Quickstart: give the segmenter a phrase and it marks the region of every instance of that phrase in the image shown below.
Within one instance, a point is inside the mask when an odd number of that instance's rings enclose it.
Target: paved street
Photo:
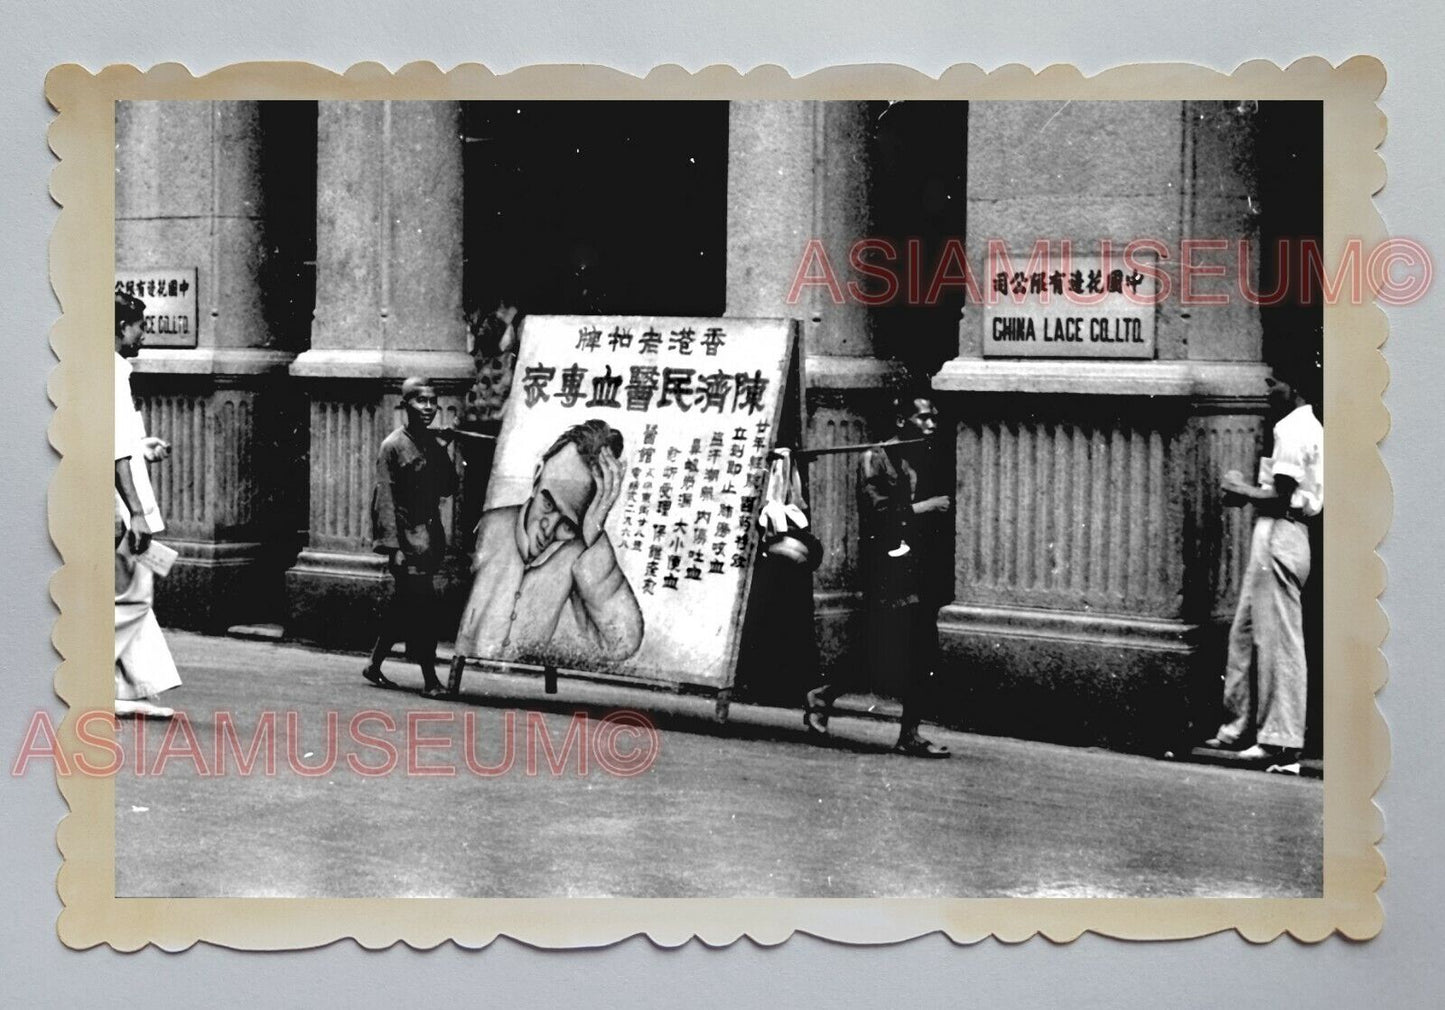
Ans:
[[[211,772],[217,712],[229,712],[244,750],[265,711],[277,713],[278,769],[274,777],[250,774],[200,775],[191,758],[172,759],[159,777],[136,776],[131,761],[116,777],[117,890],[120,895],[223,896],[1039,896],[1316,895],[1322,887],[1323,788],[1321,782],[938,730],[931,735],[955,749],[953,760],[929,762],[888,754],[897,725],[863,718],[834,718],[835,745],[819,747],[804,738],[798,711],[734,704],[728,725],[716,725],[710,699],[562,679],[558,695],[545,696],[540,678],[469,671],[459,701],[434,701],[369,686],[359,677],[363,659],[278,644],[168,633],[185,682],[169,702],[186,711]],[[657,759],[644,774],[621,778],[597,766],[552,775],[540,750],[538,775],[525,773],[527,711],[541,712],[558,752],[575,711],[596,720],[620,707],[645,711],[659,727]],[[454,741],[419,755],[423,765],[457,767],[456,777],[419,777],[406,772],[405,732],[407,712],[452,713],[453,723],[425,723],[419,734]],[[356,774],[345,756],[375,767],[385,754],[348,736],[350,719],[363,709],[389,713],[398,728],[388,733],[374,720],[362,730],[400,747],[400,766],[383,778]],[[476,716],[474,762],[502,764],[505,714],[515,712],[515,765],[504,774],[483,777],[468,770],[460,744],[464,712]],[[314,767],[324,761],[327,712],[337,712],[340,738],[335,768],[312,778],[288,768],[285,729],[290,712],[299,730],[298,759]],[[393,661],[387,674],[409,687],[421,681],[411,667]],[[165,734],[165,723],[145,727],[151,764]],[[135,727],[121,724],[128,753]]]

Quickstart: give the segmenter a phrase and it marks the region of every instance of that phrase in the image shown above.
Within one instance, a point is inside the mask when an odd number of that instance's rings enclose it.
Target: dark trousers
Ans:
[[[926,705],[926,693],[937,650],[937,611],[922,603],[893,608],[871,608],[868,617],[868,655],[875,675],[892,673],[900,676],[901,732],[906,735],[916,730],[922,718],[922,712]]]
[[[438,633],[439,598],[436,572],[411,572],[404,568],[390,567],[394,592],[382,614],[378,637],[371,655],[371,667],[378,670],[396,642],[405,639],[407,659],[419,665],[428,684],[435,680],[435,662]]]
[[[924,604],[912,604],[899,607],[870,606],[866,618],[866,653],[875,681],[897,680],[900,685],[901,714],[900,735],[908,735],[916,731],[927,705],[927,689],[937,651],[937,608]],[[833,680],[815,692],[819,701],[831,704],[843,690],[843,685]]]

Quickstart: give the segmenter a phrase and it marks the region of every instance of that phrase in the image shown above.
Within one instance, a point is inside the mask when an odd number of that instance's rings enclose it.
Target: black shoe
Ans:
[[[912,757],[939,759],[950,758],[952,753],[948,747],[936,744],[916,734],[912,734],[901,737],[893,749],[894,753]]]
[[[822,689],[818,688],[808,692],[805,697],[805,705],[803,715],[803,724],[810,735],[827,735],[828,731],[829,713],[830,706],[819,698]]]
[[[377,668],[368,666],[363,672],[363,677],[368,681],[375,686],[387,689],[399,689],[400,686],[391,681]]]
[[[448,697],[448,693],[445,687],[438,681],[433,681],[424,685],[420,692],[422,697],[430,699],[442,699]]]

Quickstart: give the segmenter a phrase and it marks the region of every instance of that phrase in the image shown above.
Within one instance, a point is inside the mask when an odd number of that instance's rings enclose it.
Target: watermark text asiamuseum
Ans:
[[[117,720],[109,710],[85,710],[74,719],[75,746],[62,745],[58,731],[45,710],[35,712],[11,767],[12,776],[25,775],[33,766],[51,764],[58,775],[159,777],[175,764],[198,776],[275,777],[283,767],[295,776],[318,778],[343,773],[378,779],[396,774],[425,778],[592,775],[626,779],[648,772],[660,755],[661,737],[650,718],[633,710],[614,710],[597,719],[584,712],[572,713],[562,733],[554,733],[540,711],[503,710],[499,729],[480,731],[477,711],[414,710],[399,718],[385,711],[366,708],[345,718],[335,709],[304,720],[298,711],[264,711],[243,729],[229,710],[194,718],[179,710],[169,721]]]
[[[1096,305],[1115,295],[1141,306],[1159,305],[1172,299],[1185,306],[1224,305],[1237,298],[1254,305],[1363,304],[1372,299],[1389,306],[1409,305],[1426,295],[1433,281],[1433,260],[1419,241],[1394,236],[1368,246],[1356,236],[1329,250],[1319,240],[1280,238],[1266,249],[1252,238],[1188,238],[1174,245],[1150,236],[1123,243],[1104,239],[1086,246],[1040,238],[1024,252],[1018,243],[992,238],[978,245],[972,258],[960,237],[926,244],[921,238],[865,237],[843,249],[813,237],[804,243],[786,294],[787,304],[797,304],[812,290],[836,304],[931,306],[960,292],[969,303],[988,306],[1055,299],[1081,306]],[[1257,277],[1260,257],[1271,255],[1273,281],[1263,285]]]

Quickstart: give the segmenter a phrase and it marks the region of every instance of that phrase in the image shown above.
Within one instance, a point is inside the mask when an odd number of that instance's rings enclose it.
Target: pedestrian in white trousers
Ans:
[[[1273,426],[1274,454],[1261,461],[1258,485],[1246,486],[1237,474],[1225,475],[1226,505],[1253,502],[1257,510],[1248,563],[1229,636],[1223,695],[1224,722],[1205,746],[1240,750],[1240,758],[1286,766],[1296,762],[1304,744],[1308,680],[1300,593],[1312,569],[1307,522],[1320,515],[1323,505],[1323,428],[1310,406],[1294,386],[1273,376],[1267,380],[1270,406],[1285,415]]]
[[[152,534],[165,529],[145,465],[166,459],[170,446],[161,439],[147,436],[140,413],[135,409],[130,386],[130,362],[143,344],[144,302],[119,291],[115,293],[115,513],[116,525],[115,574],[115,714],[169,718],[174,710],[158,703],[157,695],[182,683],[154,612],[154,573],[136,558],[147,551]]]

